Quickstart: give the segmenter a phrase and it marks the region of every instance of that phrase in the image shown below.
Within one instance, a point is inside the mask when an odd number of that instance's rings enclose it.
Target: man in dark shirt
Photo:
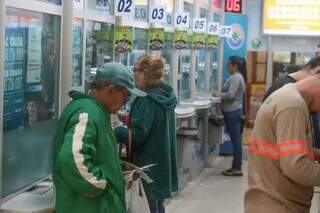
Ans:
[[[310,76],[320,73],[320,56],[317,56],[312,59],[300,70],[294,73],[288,75],[280,79],[274,84],[270,87],[266,93],[263,98],[263,102],[275,91],[277,90],[286,84],[290,83],[294,83],[303,79]],[[319,113],[315,114],[315,113],[310,115],[310,122],[312,126],[312,135],[314,147],[319,148],[320,148],[320,115]]]

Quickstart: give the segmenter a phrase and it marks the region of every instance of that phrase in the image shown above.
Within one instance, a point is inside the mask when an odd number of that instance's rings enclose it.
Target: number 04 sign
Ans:
[[[134,10],[133,1],[134,0],[115,0],[114,10],[115,16],[124,16],[131,15]]]
[[[179,13],[176,13],[174,27],[179,28],[189,28],[190,24],[190,14],[187,12],[183,12]]]

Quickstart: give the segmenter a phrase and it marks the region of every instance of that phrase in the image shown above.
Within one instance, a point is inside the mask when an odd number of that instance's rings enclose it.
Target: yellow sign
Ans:
[[[271,34],[294,35],[320,35],[320,0],[264,0],[264,15],[263,19],[264,31],[265,34]]]

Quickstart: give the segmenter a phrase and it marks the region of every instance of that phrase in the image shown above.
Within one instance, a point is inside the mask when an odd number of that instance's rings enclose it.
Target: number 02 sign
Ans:
[[[115,0],[114,10],[115,16],[124,16],[131,15],[134,9],[133,2],[133,0]]]

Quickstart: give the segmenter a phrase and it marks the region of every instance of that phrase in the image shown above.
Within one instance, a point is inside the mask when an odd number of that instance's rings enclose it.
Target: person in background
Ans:
[[[263,102],[274,92],[285,85],[289,83],[294,83],[303,79],[317,74],[320,73],[320,56],[315,56],[317,57],[312,58],[309,62],[298,71],[285,76],[281,78],[274,84],[270,87],[266,93],[263,98]],[[314,147],[319,148],[320,148],[320,118],[319,113],[314,113],[310,114],[310,120],[312,128],[312,136]],[[314,151],[318,152],[317,150]]]
[[[169,85],[165,84],[162,80],[164,73],[165,60],[157,55],[145,55],[138,58],[134,66],[134,73],[136,86],[140,89],[147,93],[147,97],[139,97],[134,100],[131,106],[130,116],[131,121],[132,155],[132,162],[138,166],[144,166],[150,164],[158,164],[151,169],[149,175],[154,182],[150,184],[144,184],[145,189],[151,213],[165,213],[164,199],[171,197],[171,193],[178,190],[178,176],[177,169],[176,146],[175,115],[174,110],[177,104],[177,100],[173,90]],[[129,131],[125,128],[121,126],[115,128],[116,136],[119,142],[128,143]]]
[[[245,81],[243,73],[245,74],[246,70],[246,63],[244,59],[237,56],[231,56],[228,60],[228,70],[231,75],[229,79],[225,82],[222,89],[221,98],[221,106],[224,118],[227,133],[229,134],[231,141],[233,145],[233,160],[231,168],[228,169],[222,172],[223,175],[230,176],[242,176],[242,172],[241,168],[242,162],[242,137],[243,113],[244,103]]]
[[[111,113],[117,113],[121,106],[125,104],[131,94],[138,96],[145,96],[146,94],[134,86],[133,76],[125,66],[117,63],[107,63],[98,69],[92,83],[92,90],[90,95],[75,91],[70,91],[69,96],[73,99],[64,109],[59,120],[55,141],[53,165],[53,178],[56,195],[56,200],[55,211],[58,213],[104,213],[108,212],[117,213],[126,213],[125,200],[125,184],[122,170],[127,171],[138,169],[133,164],[120,162],[117,150],[115,137],[111,124]]]
[[[309,112],[320,112],[320,74],[300,80],[296,83],[289,83],[272,93],[264,102],[259,109],[255,121],[254,127],[251,138],[248,144],[248,184],[249,188],[245,194],[245,213],[308,213],[310,210],[311,202],[313,195],[313,187],[320,184],[320,164],[314,161],[314,156],[311,139],[311,128],[309,118]]]

